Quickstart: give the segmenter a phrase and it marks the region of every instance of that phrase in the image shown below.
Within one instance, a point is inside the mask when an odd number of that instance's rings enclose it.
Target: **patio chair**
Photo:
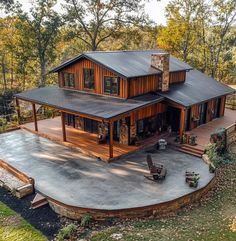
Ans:
[[[149,177],[145,176],[150,179],[151,176],[154,179],[152,180],[165,179],[167,172],[166,168],[161,164],[155,164],[153,163],[151,155],[147,155],[147,160],[146,158],[148,166],[149,167],[150,175]]]

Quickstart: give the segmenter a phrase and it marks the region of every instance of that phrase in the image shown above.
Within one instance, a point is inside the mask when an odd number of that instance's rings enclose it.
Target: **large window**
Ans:
[[[111,77],[105,76],[104,79],[104,93],[111,94],[119,95],[119,78],[117,77]]]
[[[75,78],[73,73],[63,73],[64,88],[65,87],[69,87],[74,88],[75,86]]]
[[[84,69],[84,88],[90,89],[94,89],[95,88],[94,73],[94,69]]]

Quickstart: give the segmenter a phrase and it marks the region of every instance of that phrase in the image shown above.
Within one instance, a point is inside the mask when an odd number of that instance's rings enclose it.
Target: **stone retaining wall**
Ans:
[[[215,184],[216,178],[214,177],[206,186],[191,193],[183,196],[174,200],[162,203],[152,205],[143,207],[125,209],[117,210],[101,210],[89,208],[83,208],[67,205],[53,199],[49,197],[47,199],[52,209],[57,213],[63,216],[76,220],[80,219],[83,215],[88,214],[92,215],[94,219],[98,220],[102,219],[111,218],[132,218],[152,216],[157,216],[164,215],[169,213],[174,212],[183,207],[192,203],[200,200]]]

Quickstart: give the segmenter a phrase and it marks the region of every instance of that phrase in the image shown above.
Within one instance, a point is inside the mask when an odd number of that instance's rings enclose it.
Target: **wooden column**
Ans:
[[[16,108],[18,120],[18,124],[20,125],[21,124],[21,120],[20,107],[19,100],[20,99],[16,98]]]
[[[36,107],[34,103],[32,103],[33,114],[33,118],[35,127],[35,131],[38,132],[37,116],[36,111]]]
[[[62,127],[63,141],[66,142],[66,133],[65,118],[65,113],[63,112],[61,112],[61,117]]]
[[[110,158],[113,158],[113,121],[110,121],[109,124],[109,154]]]
[[[181,108],[180,123],[180,127],[179,129],[180,135],[181,138],[185,130],[185,126],[186,114],[186,109],[185,108]]]

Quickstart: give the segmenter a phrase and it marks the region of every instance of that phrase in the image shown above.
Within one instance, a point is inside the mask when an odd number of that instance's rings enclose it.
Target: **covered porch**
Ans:
[[[98,144],[98,135],[94,133],[90,133],[85,131],[74,128],[69,126],[65,126],[65,130],[66,140],[67,141],[63,140],[61,120],[60,116],[54,118],[37,121],[37,128],[38,126],[37,134],[51,140],[59,143],[63,143],[66,146],[79,149],[83,153],[95,157],[99,158],[102,160],[107,161],[111,158],[110,155],[110,147],[109,142],[102,144]],[[113,144],[113,158],[117,158],[139,149],[141,147],[135,146],[131,146],[127,145],[114,141]],[[21,125],[22,128],[30,131],[35,133],[35,123],[32,122]]]
[[[132,127],[135,124],[132,118],[133,114],[138,110],[142,111],[146,107],[151,106],[155,107],[154,105],[162,101],[164,98],[154,94],[148,94],[127,100],[109,96],[104,96],[64,89],[56,87],[46,87],[24,92],[16,95],[16,102],[18,115],[18,119],[21,120],[21,113],[20,102],[25,101],[32,105],[32,109],[33,123],[22,125],[22,127],[40,135],[59,142],[79,148],[82,152],[86,153],[106,161],[122,156],[130,152],[137,150],[138,146],[128,146],[131,142],[132,136],[136,134]],[[37,118],[37,112],[38,106],[43,106],[53,108],[61,113],[61,117],[39,121]]]

